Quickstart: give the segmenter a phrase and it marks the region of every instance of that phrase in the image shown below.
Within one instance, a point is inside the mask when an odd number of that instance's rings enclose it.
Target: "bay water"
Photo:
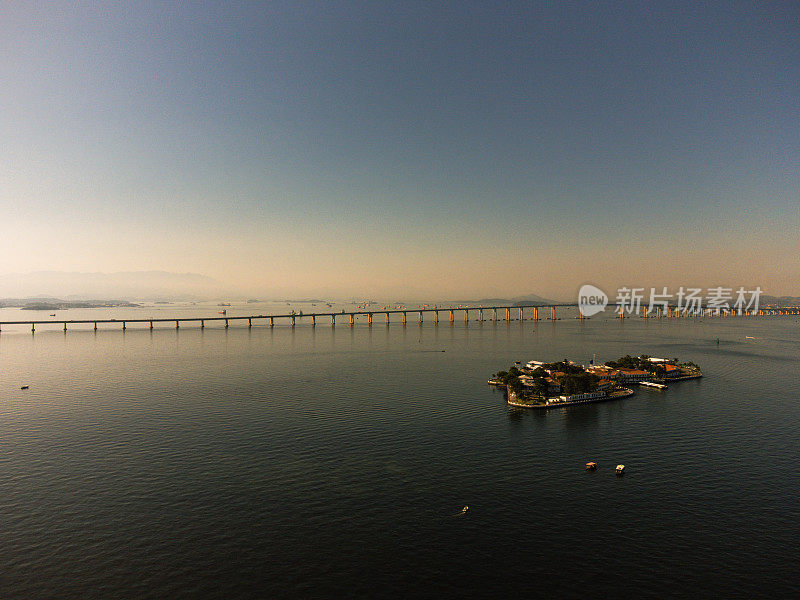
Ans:
[[[561,321],[439,322],[382,323],[330,324],[244,323],[155,327],[49,328],[4,327],[0,337],[0,596],[4,598],[236,598],[499,597],[523,592],[526,597],[747,598],[799,598],[800,524],[800,323],[797,316],[651,320],[598,318],[579,323],[563,311]],[[486,385],[487,378],[517,361],[571,359],[584,364],[643,354],[699,363],[704,378],[672,384],[667,391],[640,389],[630,399],[544,411],[508,409],[502,392]],[[110,318],[217,314],[212,305],[72,310],[58,318]],[[229,314],[268,313],[285,307],[241,305],[229,308]],[[26,311],[2,309],[0,319],[35,318]],[[618,463],[628,466],[624,478],[613,475]],[[598,462],[597,472],[584,472],[587,460]]]

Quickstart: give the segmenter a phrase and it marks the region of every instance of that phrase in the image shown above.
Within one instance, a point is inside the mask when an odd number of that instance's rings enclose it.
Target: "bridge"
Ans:
[[[252,327],[254,321],[262,320],[272,328],[277,320],[288,321],[293,328],[299,319],[310,319],[312,326],[316,326],[318,319],[330,319],[330,326],[336,326],[336,317],[349,320],[349,325],[354,325],[356,316],[367,316],[367,325],[372,325],[375,317],[383,316],[388,326],[391,315],[399,315],[403,325],[407,325],[409,313],[417,316],[417,323],[423,323],[423,314],[432,314],[434,324],[439,324],[441,312],[447,317],[449,323],[455,323],[457,313],[463,312],[464,323],[469,322],[472,313],[478,321],[519,321],[560,320],[556,308],[577,308],[578,304],[565,303],[542,306],[493,306],[402,309],[392,309],[310,313],[303,314],[293,312],[285,314],[234,316],[147,318],[103,319],[32,320],[0,321],[0,332],[4,326],[23,325],[30,327],[31,332],[36,332],[36,326],[59,325],[66,332],[69,325],[92,325],[96,332],[99,324],[121,325],[123,331],[131,324],[148,324],[151,330],[159,323],[174,323],[174,328],[179,330],[182,323],[198,324],[204,329],[206,322],[224,322],[224,327],[228,328],[231,321],[247,321],[248,327]],[[758,310],[697,308],[690,310],[681,310],[675,306],[658,307],[650,311],[640,309],[630,316],[620,312],[617,318],[624,319],[635,315],[644,319],[723,317],[746,316],[800,315],[800,307],[763,308]],[[587,317],[579,310],[577,319],[583,320]],[[611,303],[606,308],[621,306]],[[517,312],[517,318],[512,317],[512,312]],[[540,310],[544,311],[542,319],[539,314]],[[526,309],[530,317],[525,319]]]

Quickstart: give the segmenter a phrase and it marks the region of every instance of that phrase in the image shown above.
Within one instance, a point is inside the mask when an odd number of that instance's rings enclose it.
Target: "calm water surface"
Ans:
[[[800,322],[790,316],[745,319],[590,321],[410,324],[300,327],[220,327],[116,331],[2,331],[0,345],[0,590],[1,598],[179,598],[442,597],[637,597],[799,598],[800,480]],[[571,358],[587,364],[594,354],[603,362],[627,353],[691,359],[703,367],[706,378],[672,385],[667,392],[641,390],[631,399],[544,412],[509,410],[501,393],[486,386],[488,375],[519,360]],[[624,478],[612,474],[617,462],[629,466]],[[588,459],[600,463],[595,474],[582,470]]]

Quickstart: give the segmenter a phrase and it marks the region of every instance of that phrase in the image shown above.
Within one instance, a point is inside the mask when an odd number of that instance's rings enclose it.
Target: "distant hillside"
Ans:
[[[759,301],[759,306],[773,306],[777,307],[786,306],[800,306],[800,297],[794,296],[779,296],[761,295]]]
[[[32,273],[0,275],[0,296],[19,298],[28,298],[40,296],[48,296],[59,299],[64,298],[68,300],[101,300],[111,298],[131,300],[154,299],[193,300],[218,297],[229,292],[215,279],[196,273],[174,273],[162,271],[146,271],[103,273],[41,271]]]
[[[74,308],[97,308],[120,307],[135,307],[140,305],[131,302],[119,300],[82,300],[70,301],[57,298],[41,297],[33,298],[4,298],[0,299],[0,308],[10,307],[19,308],[23,310],[39,310],[43,311],[60,310],[64,310]]]
[[[451,301],[454,304],[477,304],[487,306],[540,306],[545,305],[560,304],[560,302],[549,299],[533,294],[527,295],[508,298],[486,298],[469,300]]]

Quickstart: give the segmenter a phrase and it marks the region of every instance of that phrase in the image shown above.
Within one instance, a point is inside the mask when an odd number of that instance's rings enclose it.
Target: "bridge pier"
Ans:
[[[179,329],[179,322],[177,319],[175,322],[176,326],[176,330]]]
[[[153,322],[151,319],[149,322],[149,329],[152,330],[153,330],[154,326],[153,327]],[[125,328],[124,323],[123,325],[123,331]]]
[[[372,313],[368,313],[368,325],[371,326],[372,324]]]
[[[423,323],[423,311],[419,311],[418,314],[418,323],[421,324]]]
[[[95,321],[94,326],[94,331],[97,331],[98,327],[97,329],[97,324]]]
[[[555,307],[551,307],[551,315],[550,319],[551,321],[555,321],[556,319],[556,314]]]
[[[295,315],[291,315],[291,327],[294,327],[296,323],[296,319]],[[226,328],[227,326],[227,319],[226,321]]]
[[[533,321],[537,321],[539,320],[538,315],[538,309],[539,308],[535,307],[533,309]]]
[[[524,320],[523,315],[523,307],[520,307],[518,313],[519,322]]]
[[[404,310],[404,312],[402,312],[402,324],[405,325],[407,324],[407,314]]]
[[[63,331],[66,332],[67,330],[67,324],[68,323],[64,322],[64,326]]]
[[[270,323],[270,327],[274,327],[274,317],[270,317],[269,319]]]
[[[465,308],[464,311],[464,322],[467,323],[468,323],[469,318],[468,309]]]
[[[35,326],[32,322],[31,327],[31,332],[34,333],[35,333]]]
[[[200,328],[203,329],[204,329],[204,320],[201,319],[200,324]]]
[[[481,308],[479,308],[478,319],[479,323],[483,321],[483,309]]]
[[[311,322],[312,327],[315,327],[316,323],[315,315],[312,315],[312,324]]]
[[[438,324],[439,319],[438,316],[438,310],[434,310],[434,324]]]
[[[497,320],[497,310],[498,309],[494,308],[492,310],[492,319],[495,323]]]
[[[390,321],[390,314],[391,313],[387,312],[385,314],[385,319],[386,325],[389,325]]]
[[[505,319],[508,323],[510,320],[510,309],[506,308],[505,311]]]
[[[225,322],[224,328],[225,326],[226,330],[229,326],[229,322],[227,318],[224,320]],[[292,319],[294,322],[294,317]]]
[[[252,318],[248,318],[248,328],[251,328],[252,326]]]
[[[334,327],[335,325],[335,317],[332,313],[331,315],[331,326]]]
[[[126,329],[126,323],[124,320],[123,323],[122,330],[125,331]]]
[[[449,311],[449,322],[452,323],[454,322],[454,312],[451,308]]]
[[[349,315],[349,323],[352,327],[354,324],[354,315],[355,314],[351,313]]]

